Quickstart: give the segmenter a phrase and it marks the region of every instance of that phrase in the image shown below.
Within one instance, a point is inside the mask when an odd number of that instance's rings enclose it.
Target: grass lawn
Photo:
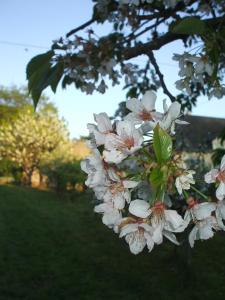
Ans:
[[[151,254],[145,252],[137,256],[131,255],[125,242],[119,238],[102,224],[99,216],[93,213],[93,204],[87,195],[82,195],[72,202],[61,200],[53,193],[18,187],[0,186],[0,300],[22,299],[33,300],[39,299],[44,300],[97,299],[124,299],[134,300],[151,299],[156,300],[185,299],[225,299],[225,236],[219,235],[207,242],[198,242],[193,252],[189,269],[183,260],[184,254],[181,250],[176,251],[173,245],[166,243],[155,248]]]

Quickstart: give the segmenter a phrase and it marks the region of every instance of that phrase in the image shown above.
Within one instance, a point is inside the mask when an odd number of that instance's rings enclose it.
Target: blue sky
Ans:
[[[13,85],[26,85],[25,67],[28,62],[33,56],[41,53],[47,51],[51,44],[52,40],[56,39],[82,23],[90,19],[92,10],[92,4],[91,0],[84,0],[80,1],[70,0],[2,0],[0,3],[0,85],[8,86]],[[86,124],[93,121],[93,113],[98,113],[104,111],[112,116],[119,102],[125,100],[125,91],[122,90],[122,86],[110,87],[104,95],[96,93],[90,96],[79,92],[72,86],[63,91],[60,87],[55,95],[49,90],[46,90],[46,94],[55,102],[59,110],[60,116],[64,117],[68,123],[69,129],[72,137],[76,137],[87,134]],[[178,68],[177,63],[171,60],[173,52],[182,53],[183,50],[181,42],[177,42],[163,48],[157,54],[157,58],[169,89],[172,93],[176,94],[174,83],[177,79]],[[225,103],[224,99],[220,100],[214,99],[210,101],[202,97],[192,114],[225,118]],[[160,90],[158,96],[158,108],[161,108],[163,99],[166,98]],[[7,43],[26,44],[29,46],[11,45]],[[141,57],[136,60],[142,61]],[[31,45],[39,47],[32,47]]]

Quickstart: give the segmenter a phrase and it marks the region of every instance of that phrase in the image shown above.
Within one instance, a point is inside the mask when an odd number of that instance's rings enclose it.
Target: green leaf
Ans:
[[[26,68],[27,79],[29,80],[29,79],[33,74],[34,73],[40,68],[44,65],[49,63],[51,59],[54,54],[54,51],[51,50],[43,54],[38,55],[32,58],[29,62]]]
[[[204,21],[200,20],[199,18],[193,17],[188,17],[179,21],[175,24],[171,30],[173,33],[186,34],[198,34],[200,35],[205,33],[207,29],[207,27]]]
[[[172,140],[169,134],[165,131],[158,125],[157,125],[154,130],[153,141],[153,146],[154,150],[158,163],[160,163],[160,164],[170,159],[172,152]]]
[[[58,84],[60,80],[63,75],[64,68],[62,63],[60,62],[52,66],[51,61],[53,54],[54,56],[54,51],[49,51],[45,53],[35,57],[28,63],[26,73],[27,71],[28,86],[30,94],[31,93],[33,100],[35,108],[36,107],[41,96],[42,91],[49,86],[50,86],[53,92],[55,92]]]
[[[156,188],[160,186],[164,183],[164,173],[160,168],[156,168],[152,170],[150,176],[150,182],[152,185],[152,186]]]
[[[63,75],[64,69],[63,63],[59,63],[52,68],[51,77],[49,79],[50,85],[53,92],[55,93],[59,82]]]

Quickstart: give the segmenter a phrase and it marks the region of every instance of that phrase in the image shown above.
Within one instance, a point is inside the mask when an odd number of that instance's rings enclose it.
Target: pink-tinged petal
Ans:
[[[166,220],[165,226],[164,228],[169,231],[171,231],[176,232],[183,224],[183,218],[176,212],[178,211],[172,210],[166,210],[164,211],[165,217],[165,222]]]
[[[122,227],[122,229],[121,229],[119,237],[121,238],[125,236],[130,233],[134,232],[138,230],[138,224],[136,223],[131,223],[133,224],[128,224]]]
[[[147,111],[151,111],[155,109],[155,105],[156,99],[157,98],[156,93],[151,90],[147,91],[146,91],[141,101],[144,107]]]
[[[209,217],[214,210],[215,212],[216,206],[216,204],[214,203],[203,202],[205,203],[198,204],[193,207],[192,210],[194,214],[194,217],[198,220],[202,220]]]
[[[117,127],[117,133],[120,137],[122,140],[126,140],[128,138],[133,137],[133,132],[136,130],[133,124],[129,121],[118,121],[117,124],[116,129]]]
[[[216,191],[216,195],[217,199],[221,201],[224,200],[225,196],[225,184],[224,182],[220,182],[220,183]]]
[[[222,158],[220,167],[221,171],[225,170],[225,154]]]
[[[142,111],[143,107],[141,103],[138,99],[133,98],[131,99],[126,101],[126,105],[127,109],[133,112],[138,114],[139,113]]]
[[[115,134],[111,133],[113,134],[107,134],[105,140],[105,149],[110,150],[118,149],[118,148],[123,142],[119,136]]]
[[[150,207],[149,203],[143,200],[136,199],[136,200],[131,201],[130,205],[129,206],[129,212],[133,215],[142,218],[147,218],[150,214],[150,210],[149,212]]]
[[[139,124],[143,122],[143,121],[139,116],[138,114],[132,112],[130,113],[124,117],[124,120],[128,121],[136,125],[137,124]]]
[[[109,163],[113,163],[118,164],[122,162],[122,160],[124,160],[127,156],[127,155],[121,152],[116,150],[112,150],[110,151],[104,150],[103,153],[104,160]]]
[[[211,184],[209,183],[214,183],[216,180],[217,175],[218,177],[219,171],[216,169],[212,169],[212,170],[205,174],[205,175],[204,179],[206,183]]]
[[[139,130],[135,129],[133,132],[133,136],[132,136],[134,140],[134,149],[136,145],[137,148],[140,147],[143,141],[144,140],[142,135]]]
[[[138,187],[136,186],[140,183],[135,181],[129,180],[124,180],[122,181],[124,188],[129,188],[127,189],[132,188]]]
[[[112,131],[112,127],[111,122],[107,114],[105,113],[101,113],[99,114],[94,114],[94,118],[95,120],[98,125],[98,130],[103,133],[106,133]]]
[[[173,243],[177,245],[180,245],[180,243],[178,242],[176,237],[173,233],[166,230],[164,230],[163,233],[164,236]]]
[[[190,233],[189,236],[189,242],[192,249],[194,247],[194,243],[196,239],[198,230],[197,226],[194,226],[194,227]]]

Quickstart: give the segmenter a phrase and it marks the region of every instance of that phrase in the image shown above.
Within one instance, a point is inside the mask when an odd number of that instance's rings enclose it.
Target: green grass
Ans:
[[[179,250],[175,252],[173,245],[166,243],[155,248],[149,255],[147,251],[137,256],[131,255],[125,242],[117,237],[114,233],[102,225],[100,217],[93,213],[93,204],[87,195],[82,195],[72,202],[61,200],[53,193],[18,187],[0,186],[0,300],[23,299],[33,300],[58,299],[67,300],[98,299],[125,299],[134,300],[155,299],[159,300],[182,299],[224,299],[225,291],[225,236],[219,235],[207,242],[198,242],[192,253],[192,258],[189,268],[185,263],[183,252]]]

